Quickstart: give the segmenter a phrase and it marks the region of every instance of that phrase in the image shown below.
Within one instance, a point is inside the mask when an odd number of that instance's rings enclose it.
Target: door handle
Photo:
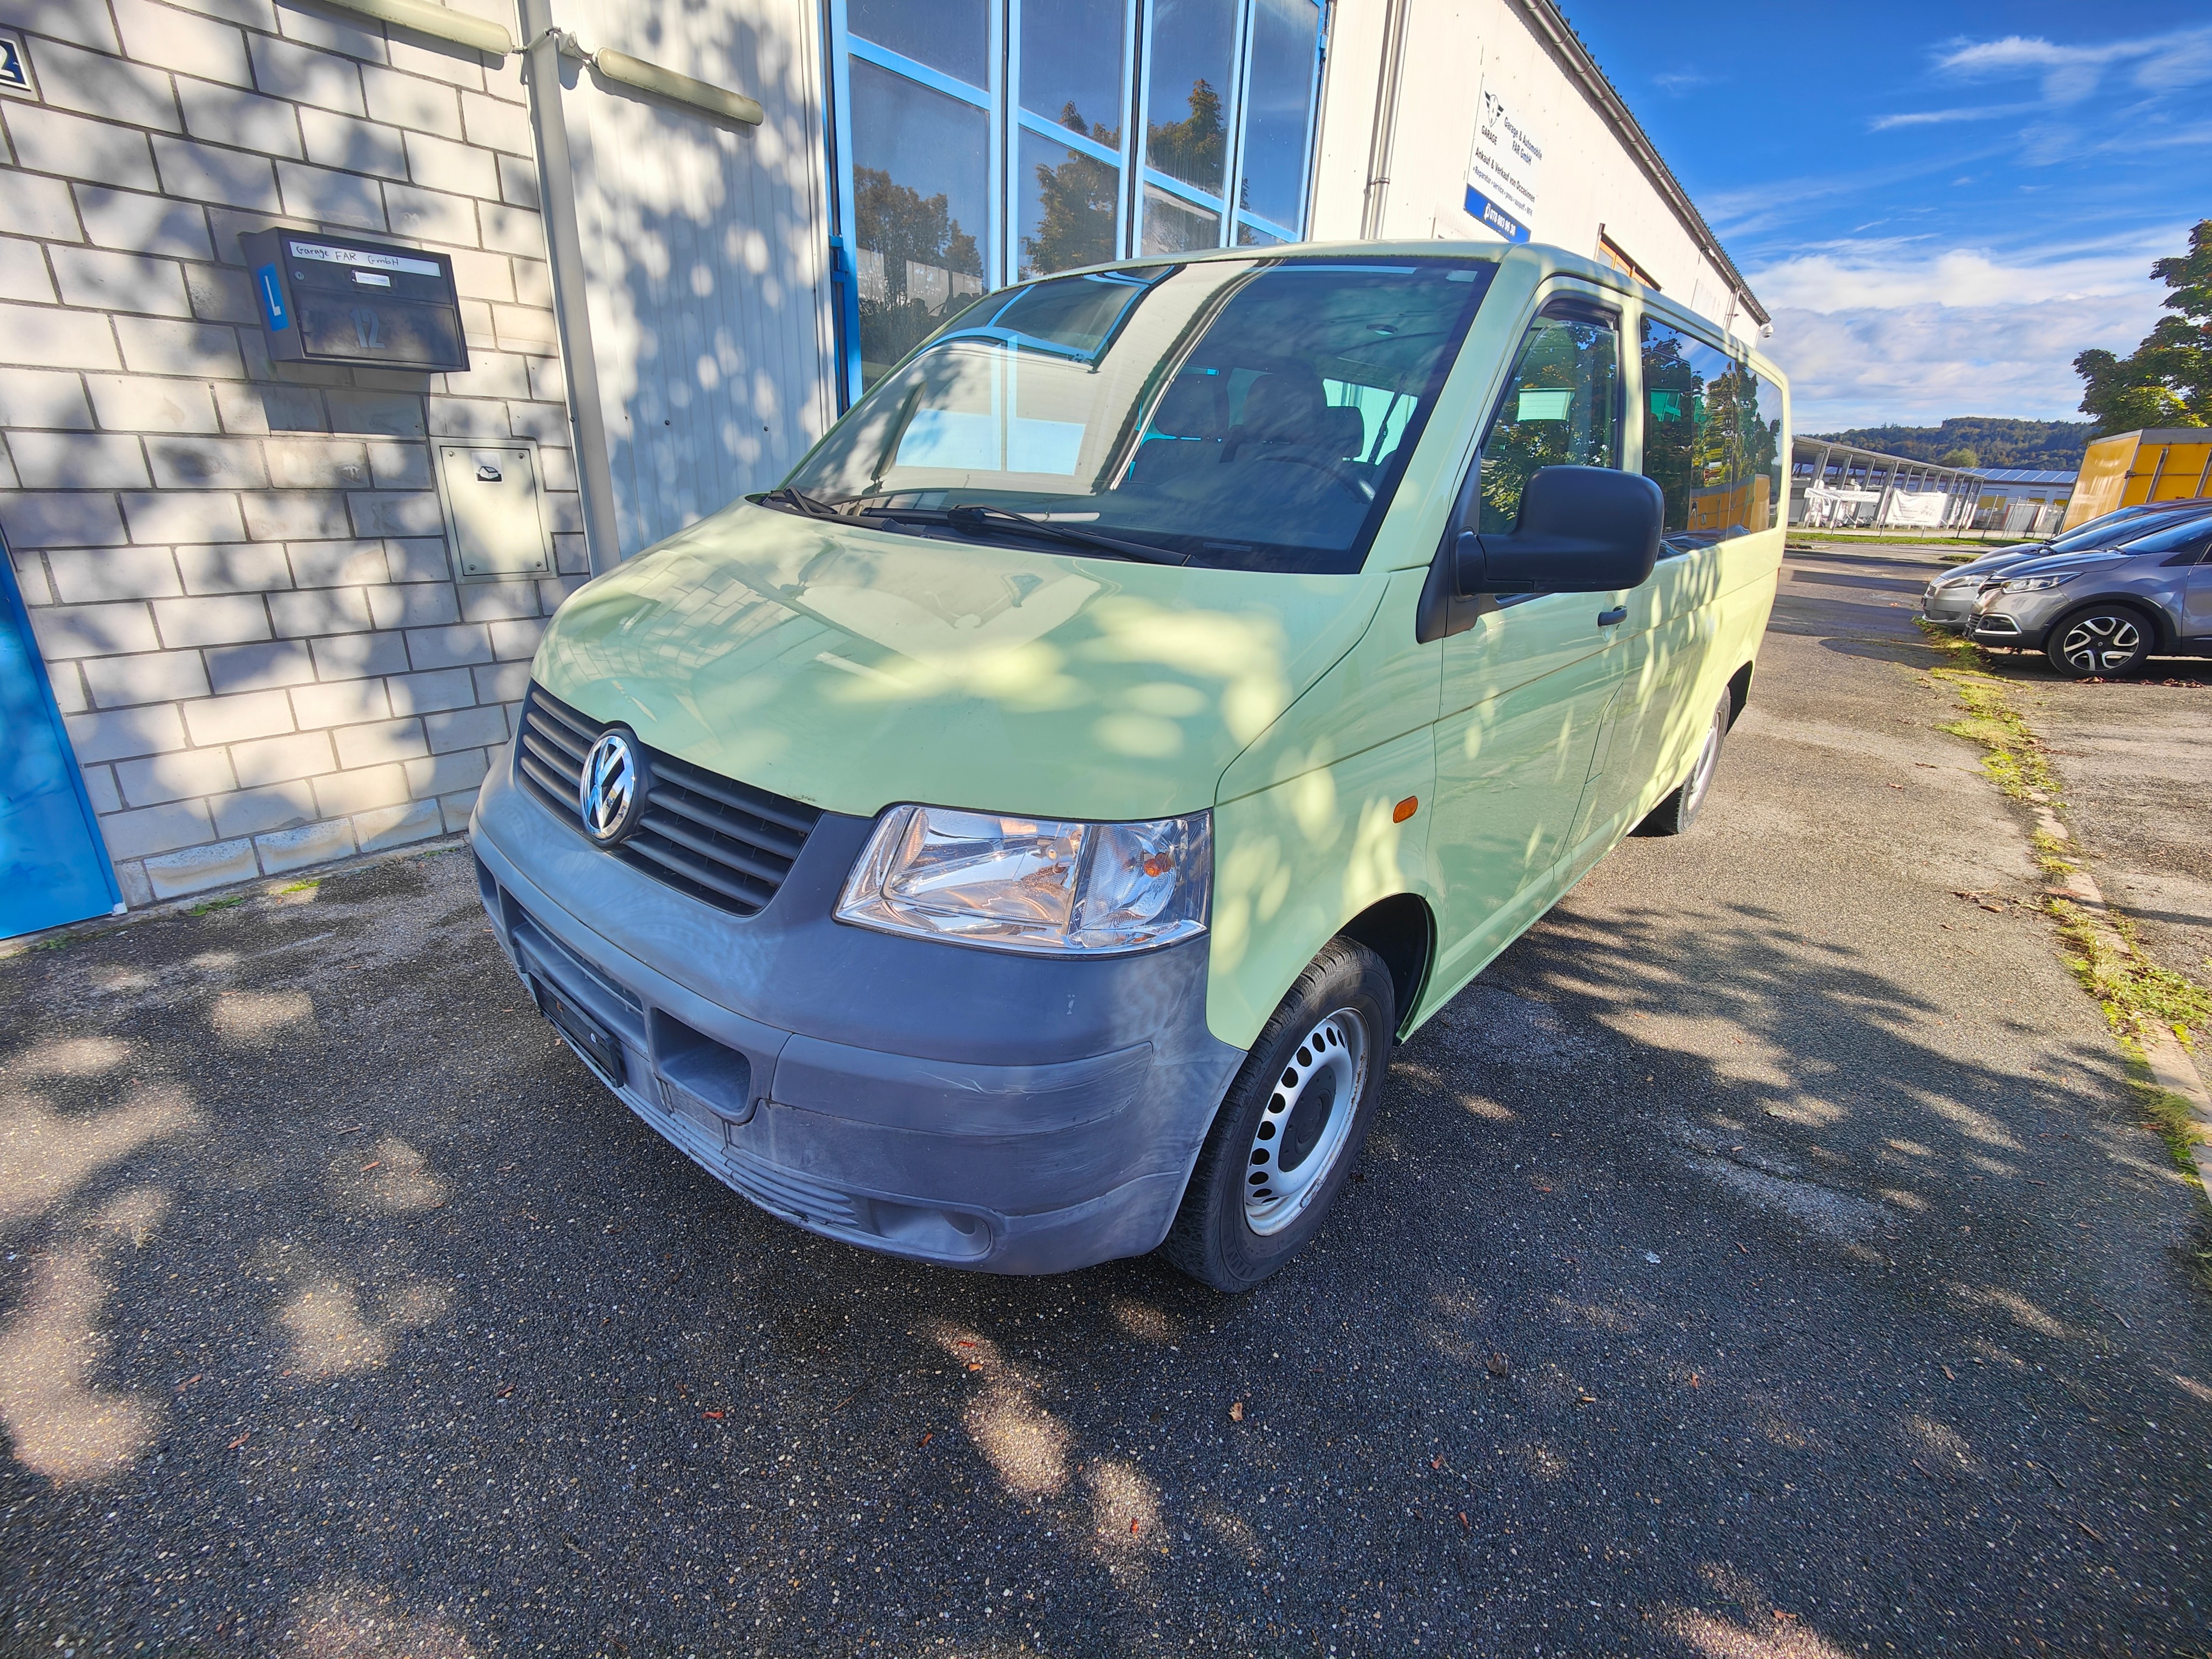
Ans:
[[[1597,623],[1601,628],[1616,625],[1625,621],[1627,614],[1627,607],[1622,605],[1600,612],[1597,617]]]

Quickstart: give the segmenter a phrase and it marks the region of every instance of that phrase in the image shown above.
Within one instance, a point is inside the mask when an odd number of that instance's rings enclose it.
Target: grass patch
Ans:
[[[319,887],[322,878],[317,878],[301,881],[291,884],[278,890],[281,894],[289,894],[313,890]]]
[[[2118,948],[2086,911],[2068,900],[2053,897],[2047,902],[2068,950],[2067,965],[2100,1004],[2116,1035],[2132,1040],[2154,1025],[2170,1030],[2185,1046],[2193,1048],[2197,1035],[2212,1028],[2212,990],[2181,974],[2150,961],[2140,948],[2131,920],[2115,911],[2107,911],[2106,923],[2127,948]]]
[[[1929,672],[1951,689],[1966,716],[1938,728],[1975,743],[1984,750],[1982,766],[2009,798],[2057,806],[2062,804],[2058,781],[2045,759],[2041,743],[2012,703],[2007,682],[1973,670],[1941,667]]]
[[[187,914],[197,917],[241,905],[246,902],[247,896],[241,895],[216,900],[206,901],[189,908]]]
[[[2182,1249],[2185,1257],[2203,1288],[2212,1292],[2212,1228],[2201,1222]]]
[[[2131,1053],[2130,1082],[2148,1127],[2159,1136],[2174,1164],[2185,1175],[2196,1175],[2191,1148],[2205,1139],[2199,1131],[2191,1103],[2185,1098],[2150,1081],[2146,1066]]]

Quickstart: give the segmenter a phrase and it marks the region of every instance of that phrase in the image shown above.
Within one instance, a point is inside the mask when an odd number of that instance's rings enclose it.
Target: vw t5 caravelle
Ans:
[[[1224,1290],[1256,1283],[1316,1231],[1359,1152],[1389,1053],[1635,827],[1680,830],[1697,816],[1749,679],[1776,586],[1786,413],[1781,377],[1703,319],[1571,254],[1420,244],[1234,251],[1053,277],[985,295],[879,380],[776,491],[736,502],[585,586],[560,610],[538,652],[511,759],[485,782],[471,828],[484,902],[538,1005],[605,1084],[690,1158],[763,1209],[817,1232],[909,1257],[1000,1272],[1051,1272],[1153,1250]]]

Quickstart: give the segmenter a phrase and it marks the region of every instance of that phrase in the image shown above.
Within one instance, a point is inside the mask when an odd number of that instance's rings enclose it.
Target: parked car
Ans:
[[[1924,591],[1921,617],[1929,623],[1964,633],[1970,625],[1974,602],[1984,584],[2013,568],[2042,557],[2109,545],[2143,531],[2145,520],[2179,517],[2212,509],[2212,500],[2197,499],[2126,506],[2087,521],[2057,538],[2004,546],[1950,568],[1931,580]]]
[[[1969,634],[1978,643],[2044,652],[2056,671],[2073,678],[2117,677],[2136,672],[2151,654],[2212,655],[2212,511],[2199,510],[2163,520],[2118,545],[2057,554],[2009,567],[1982,586],[1972,609]]]
[[[511,759],[485,780],[471,828],[483,903],[538,1006],[609,1089],[720,1182],[799,1227],[898,1255],[1010,1273],[1058,1271],[1152,1250],[1227,1291],[1258,1283],[1316,1232],[1358,1157],[1391,1052],[1632,830],[1680,832],[1705,807],[1775,598],[1787,437],[1781,376],[1703,319],[1593,262],[1552,248],[1415,245],[1224,251],[1050,277],[987,295],[882,377],[776,490],[737,502],[585,586],[554,617],[537,657]]]

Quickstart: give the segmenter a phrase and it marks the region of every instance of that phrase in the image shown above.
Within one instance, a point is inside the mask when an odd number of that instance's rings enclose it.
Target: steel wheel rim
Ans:
[[[1717,761],[1726,730],[1727,715],[1732,699],[1725,696],[1716,712],[1708,736],[1686,786],[1684,804],[1688,813],[1693,813],[1699,808],[1710,788],[1717,771]]]
[[[2059,652],[2069,665],[2091,672],[2103,672],[2128,663],[2140,649],[2142,635],[2133,620],[2117,613],[2092,613],[2070,624],[2062,640]]]
[[[1252,1231],[1264,1237],[1280,1232],[1304,1213],[1322,1191],[1348,1141],[1361,1102],[1369,1039],[1364,1018],[1347,1007],[1326,1015],[1303,1039],[1275,1083],[1244,1159],[1244,1219]]]

